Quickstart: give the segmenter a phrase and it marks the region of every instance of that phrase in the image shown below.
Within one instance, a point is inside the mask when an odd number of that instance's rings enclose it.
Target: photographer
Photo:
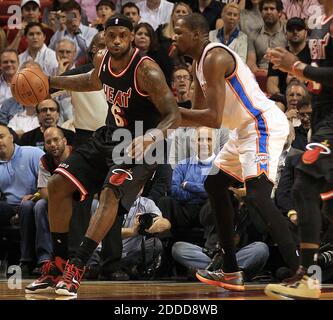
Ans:
[[[132,279],[148,277],[153,274],[159,259],[159,257],[162,252],[162,245],[160,240],[155,235],[170,229],[171,225],[167,219],[162,217],[162,213],[158,208],[153,201],[147,198],[139,196],[132,206],[128,214],[124,216],[124,221],[122,230],[123,248],[121,263],[121,268],[128,273]]]
[[[57,44],[60,40],[64,38],[68,39],[72,41],[76,44],[77,51],[76,53],[75,62],[85,54],[93,38],[98,31],[94,28],[92,28],[85,26],[81,23],[81,8],[75,1],[71,1],[63,5],[62,10],[66,15],[66,28],[61,27],[51,38],[49,48],[55,50]]]

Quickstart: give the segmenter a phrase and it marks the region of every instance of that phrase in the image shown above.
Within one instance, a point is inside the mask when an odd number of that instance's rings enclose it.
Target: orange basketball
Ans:
[[[14,77],[11,84],[11,89],[13,97],[21,104],[25,106],[37,105],[40,102],[46,99],[49,94],[49,84],[47,76],[43,73],[41,69],[37,68],[25,68],[18,71]]]

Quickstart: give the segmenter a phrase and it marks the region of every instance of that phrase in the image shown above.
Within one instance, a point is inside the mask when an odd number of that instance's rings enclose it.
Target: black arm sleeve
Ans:
[[[327,86],[332,87],[333,87],[333,67],[317,67],[309,66],[310,65],[306,66],[303,72],[303,75],[307,78],[316,82],[321,83]]]

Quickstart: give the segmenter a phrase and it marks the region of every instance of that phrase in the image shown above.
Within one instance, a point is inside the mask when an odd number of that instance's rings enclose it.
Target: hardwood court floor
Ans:
[[[195,282],[149,281],[150,282],[140,281],[127,282],[85,281],[81,285],[77,300],[161,300],[165,299],[170,300],[266,300],[272,300],[263,293],[264,284],[255,284],[251,283],[246,286],[247,290],[243,292],[233,292],[201,283]],[[0,283],[0,300],[65,300],[72,299],[72,297],[60,296],[53,294],[24,294],[24,286],[32,281],[22,280],[22,289],[9,289],[7,281],[3,280]],[[333,285],[323,285],[321,300],[333,300]]]

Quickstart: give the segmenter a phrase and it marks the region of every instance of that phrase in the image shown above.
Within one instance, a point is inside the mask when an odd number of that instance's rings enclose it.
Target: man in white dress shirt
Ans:
[[[152,26],[155,31],[160,24],[169,23],[173,8],[174,4],[169,2],[165,0],[144,0],[136,3],[140,10],[140,14],[141,18],[140,22],[147,22]]]

